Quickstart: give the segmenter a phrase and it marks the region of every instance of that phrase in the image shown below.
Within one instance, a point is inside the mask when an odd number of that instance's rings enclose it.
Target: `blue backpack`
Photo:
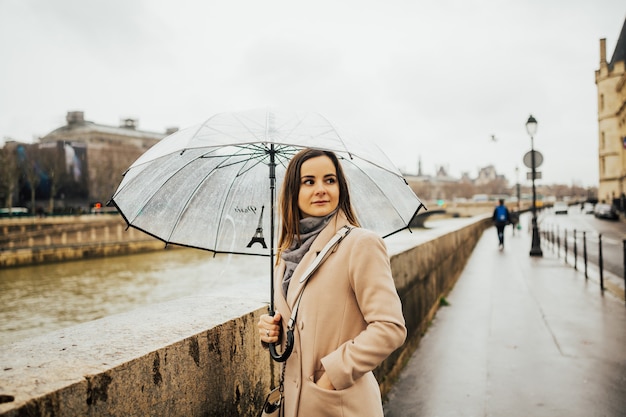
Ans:
[[[507,221],[507,211],[506,207],[502,205],[503,206],[497,206],[496,209],[496,221],[499,222],[503,223]]]

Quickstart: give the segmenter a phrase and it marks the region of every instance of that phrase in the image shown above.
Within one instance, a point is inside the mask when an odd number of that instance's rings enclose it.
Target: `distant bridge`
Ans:
[[[419,213],[411,220],[409,226],[415,228],[425,228],[424,224],[430,216],[440,214],[445,214],[447,213],[445,209],[437,209],[435,210],[426,210]]]

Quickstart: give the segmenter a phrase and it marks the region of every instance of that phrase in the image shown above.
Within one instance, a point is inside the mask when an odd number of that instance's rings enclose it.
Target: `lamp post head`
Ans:
[[[530,115],[526,123],[526,127],[528,134],[532,137],[536,134],[537,128],[537,120],[531,115]]]

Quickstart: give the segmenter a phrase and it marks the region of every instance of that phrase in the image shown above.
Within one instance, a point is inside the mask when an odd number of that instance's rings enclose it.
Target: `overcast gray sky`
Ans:
[[[265,107],[316,111],[354,135],[377,141],[403,172],[416,172],[419,157],[425,173],[433,175],[437,166],[444,165],[453,177],[467,171],[474,178],[479,168],[492,164],[512,182],[516,182],[515,167],[519,167],[521,181],[525,181],[524,155],[531,147],[524,125],[530,113],[539,121],[534,147],[544,155],[543,182],[597,186],[597,103],[594,71],[599,67],[599,38],[607,38],[607,54],[610,59],[626,15],[624,0],[469,0],[303,1],[83,0],[0,0],[0,137],[29,142],[65,124],[66,111],[83,110],[87,120],[116,126],[123,117],[138,117],[140,130],[162,131],[171,126],[185,127],[201,122],[215,113]]]

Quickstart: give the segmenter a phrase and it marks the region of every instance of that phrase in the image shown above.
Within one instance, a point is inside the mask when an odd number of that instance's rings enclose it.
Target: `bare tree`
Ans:
[[[36,215],[36,190],[39,185],[41,177],[40,176],[40,169],[38,163],[38,158],[39,150],[37,145],[24,145],[24,153],[25,157],[23,162],[22,171],[25,179],[29,186],[30,190],[31,210],[31,214]]]
[[[13,206],[13,197],[19,182],[19,172],[17,160],[17,155],[14,147],[10,147],[6,145],[0,149],[0,193],[4,198],[4,206],[10,208]]]
[[[432,188],[433,188],[431,183],[427,181],[409,181],[409,184],[414,193],[423,201],[431,199],[432,192]]]
[[[123,156],[115,152],[103,152],[97,161],[92,161],[92,170],[93,178],[91,183],[90,196],[93,200],[99,201],[106,204],[113,194],[122,177],[122,173],[126,170],[131,163],[119,162],[124,160]]]
[[[142,150],[133,145],[121,145],[114,147],[110,147],[99,149],[97,153],[90,154],[89,159],[89,199],[93,202],[99,202],[106,204],[113,195],[123,178],[123,174],[142,153]]]
[[[457,198],[463,198],[468,199],[472,197],[477,192],[475,191],[476,187],[470,182],[466,181],[458,181],[454,182],[447,183],[442,187],[443,191],[443,195],[446,200],[453,200]]]
[[[49,196],[48,213],[54,213],[54,200],[56,195],[64,173],[65,173],[65,166],[61,147],[60,152],[57,144],[53,142],[52,146],[44,146],[44,144],[39,145],[38,159],[40,164],[40,168],[47,177],[49,182]]]
[[[509,190],[508,184],[505,178],[501,177],[498,177],[481,186],[480,188],[483,193],[491,195],[497,195],[508,194]]]

